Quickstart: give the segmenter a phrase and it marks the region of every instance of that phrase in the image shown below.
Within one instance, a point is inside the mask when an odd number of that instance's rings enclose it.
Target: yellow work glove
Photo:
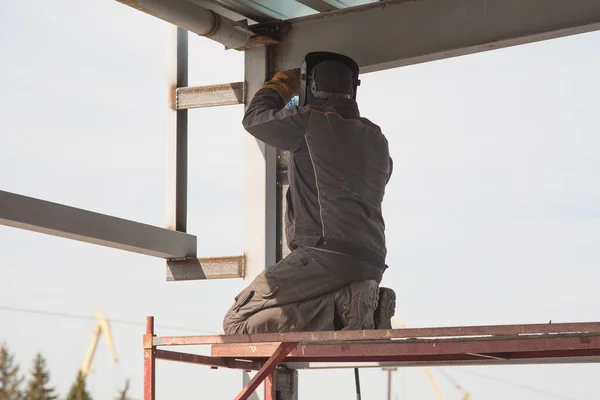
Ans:
[[[294,70],[278,71],[271,80],[263,84],[262,89],[270,88],[278,92],[286,105],[291,99],[291,98],[298,94],[300,87],[300,69],[292,69]]]

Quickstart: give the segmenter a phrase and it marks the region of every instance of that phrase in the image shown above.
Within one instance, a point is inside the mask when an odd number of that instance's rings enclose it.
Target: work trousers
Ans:
[[[347,255],[327,254],[313,249],[297,248],[277,264],[266,269],[254,279],[252,283],[239,294],[224,318],[223,327],[226,334],[243,334],[310,331],[325,331],[338,329],[336,318],[334,296],[336,291],[356,281],[356,276],[343,276],[333,273],[327,264],[344,262],[353,263]]]

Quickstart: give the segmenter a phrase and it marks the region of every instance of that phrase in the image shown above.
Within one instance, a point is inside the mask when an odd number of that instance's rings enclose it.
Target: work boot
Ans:
[[[395,313],[396,299],[395,293],[392,289],[383,287],[379,289],[379,295],[378,306],[374,314],[374,321],[375,329],[392,329],[391,320]]]
[[[374,313],[377,308],[379,292],[378,283],[372,279],[367,281],[356,282],[335,292],[334,297],[336,313],[341,326],[341,330],[353,330],[374,329]]]

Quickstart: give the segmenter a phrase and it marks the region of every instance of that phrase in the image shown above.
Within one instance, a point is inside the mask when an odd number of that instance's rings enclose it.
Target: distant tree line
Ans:
[[[57,394],[54,387],[50,386],[50,375],[44,358],[41,353],[37,354],[32,363],[32,366],[28,374],[22,374],[20,366],[15,360],[14,354],[11,354],[5,343],[0,348],[0,400],[93,400],[93,398],[87,390],[85,381],[79,371],[66,397],[62,397]],[[125,386],[118,394],[115,400],[133,400],[128,396],[129,385],[129,381],[126,381]]]

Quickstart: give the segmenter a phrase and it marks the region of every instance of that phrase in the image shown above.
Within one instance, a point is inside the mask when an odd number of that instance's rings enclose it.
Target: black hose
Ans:
[[[354,370],[356,389],[356,396],[357,400],[361,400],[360,377],[359,379],[359,370],[360,369],[356,368]]]

